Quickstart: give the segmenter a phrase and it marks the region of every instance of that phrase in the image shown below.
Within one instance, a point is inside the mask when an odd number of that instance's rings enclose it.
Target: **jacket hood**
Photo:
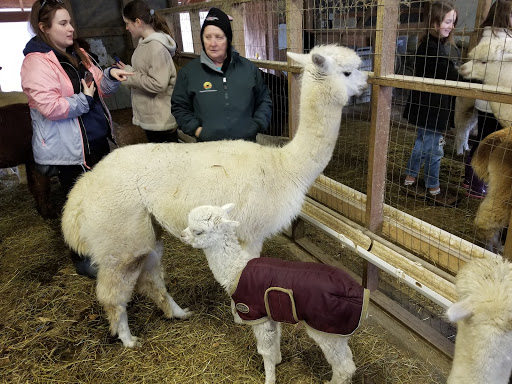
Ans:
[[[146,44],[152,41],[157,41],[159,42],[170,52],[171,56],[174,56],[176,51],[177,46],[176,43],[169,35],[162,32],[155,32],[145,38],[141,38],[138,43],[141,44]]]
[[[37,52],[46,53],[53,50],[53,48],[51,47],[43,41],[34,36],[33,38],[28,41],[23,51],[23,53],[25,56],[31,53]]]
[[[40,53],[47,53],[53,51],[59,61],[69,61],[60,51],[56,50],[43,41],[34,36],[33,38],[29,40],[25,47],[23,51],[24,56],[28,55],[28,54],[37,52]]]
[[[204,49],[202,50],[201,51],[200,58],[200,62],[204,65],[217,72],[223,73],[222,72],[222,71],[218,69],[217,68],[213,62],[206,53]],[[231,47],[231,53],[230,57],[232,62],[237,60],[239,56],[239,53],[235,48]]]

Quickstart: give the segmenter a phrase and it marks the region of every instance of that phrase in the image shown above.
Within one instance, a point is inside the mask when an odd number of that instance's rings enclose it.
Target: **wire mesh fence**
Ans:
[[[493,100],[486,115],[480,114],[482,127],[494,124],[493,112],[501,123],[507,119],[505,103],[508,91],[501,89],[503,77],[487,75],[488,85],[478,85],[479,79],[469,82],[460,75],[460,67],[468,60],[468,54],[481,38],[480,25],[489,10],[490,2],[482,0],[453,0],[454,12],[450,14],[452,8],[441,10],[440,16],[428,11],[430,3],[424,0],[392,1],[362,0],[307,0],[299,2],[274,0],[232,3],[225,11],[233,15],[234,47],[259,65],[272,95],[273,117],[269,133],[274,136],[292,137],[294,132],[293,111],[298,108],[286,56],[286,50],[309,52],[313,46],[321,44],[338,44],[353,48],[362,59],[362,70],[369,71],[371,87],[357,98],[353,98],[343,110],[339,136],[333,156],[320,181],[323,197],[313,189],[312,196],[357,223],[368,226],[368,209],[373,206],[367,202],[371,182],[383,178],[383,185],[380,235],[453,276],[466,261],[490,252],[503,252],[509,216],[512,173],[508,172],[508,134],[482,146],[483,133],[475,128],[469,137],[467,152],[459,153],[460,139],[455,128],[464,124],[454,116],[456,98]],[[455,331],[441,319],[442,309],[417,298],[411,289],[404,287],[382,272],[378,288],[422,319],[429,319],[432,326],[447,337],[452,338]],[[493,153],[493,179],[487,183],[478,180],[470,161],[478,147],[485,149],[488,157],[481,156],[487,163]],[[422,44],[428,44],[429,32],[439,39],[440,34],[447,33],[435,53],[419,51]],[[370,165],[379,151],[384,153],[385,168],[383,175],[377,174]],[[475,226],[475,219],[487,199],[485,208],[492,226]],[[372,141],[372,132],[386,127],[387,142]],[[198,42],[199,17],[191,17],[192,40]],[[183,10],[190,15],[205,11],[211,3]],[[389,100],[374,93],[380,89],[392,89]],[[377,111],[383,103],[388,110],[387,121]],[[425,116],[434,116],[435,124],[420,124]],[[452,19],[445,33],[441,27],[448,14]],[[490,202],[489,190],[498,191]],[[507,60],[495,54],[490,60]],[[200,48],[196,43],[191,51],[198,53]],[[415,119],[411,118],[412,110],[416,110]]]

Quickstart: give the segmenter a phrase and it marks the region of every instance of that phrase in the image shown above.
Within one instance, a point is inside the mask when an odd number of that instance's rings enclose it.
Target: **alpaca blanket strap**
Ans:
[[[242,272],[236,288],[231,296],[238,314],[243,321],[249,324],[264,321],[270,318],[278,322],[293,323],[303,321],[309,326],[322,332],[344,335],[351,335],[358,327],[362,319],[366,318],[369,299],[369,291],[356,282],[353,278],[341,269],[324,264],[303,262],[288,261],[272,258],[255,258],[249,262]]]

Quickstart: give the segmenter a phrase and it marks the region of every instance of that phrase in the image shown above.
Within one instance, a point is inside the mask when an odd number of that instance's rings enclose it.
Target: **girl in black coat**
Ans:
[[[440,161],[444,154],[444,135],[451,122],[454,106],[454,96],[418,91],[412,91],[404,112],[404,116],[408,122],[417,126],[417,136],[413,150],[407,165],[405,185],[409,186],[415,184],[420,168],[424,163],[425,185],[430,195],[435,196],[441,193],[439,179]],[[418,46],[415,59],[415,76],[447,80],[459,80],[459,75],[454,62],[450,57],[450,43],[457,19],[457,14],[452,4],[444,1],[437,1],[432,4],[427,21],[428,32]]]

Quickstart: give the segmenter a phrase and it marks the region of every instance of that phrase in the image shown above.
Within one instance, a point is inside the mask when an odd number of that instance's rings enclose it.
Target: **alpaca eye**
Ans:
[[[196,230],[198,231],[194,231],[194,235],[197,236],[201,235],[205,232],[201,230]]]
[[[487,61],[482,61],[481,64],[487,64]]]
[[[351,74],[351,72],[343,72],[343,74],[347,77],[349,77]]]

